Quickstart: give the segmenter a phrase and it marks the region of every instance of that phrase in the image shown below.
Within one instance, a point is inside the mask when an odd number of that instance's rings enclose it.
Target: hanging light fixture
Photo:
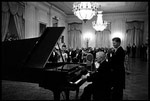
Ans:
[[[85,22],[88,20],[93,19],[91,18],[97,14],[98,7],[99,9],[99,4],[95,2],[74,2],[73,5],[73,9],[74,15],[76,15],[79,19],[84,21]]]
[[[93,28],[97,31],[103,31],[107,26],[107,22],[105,21],[103,21],[102,15],[103,17],[102,12],[103,11],[98,11],[97,16],[97,21],[93,21],[92,24],[93,24]]]

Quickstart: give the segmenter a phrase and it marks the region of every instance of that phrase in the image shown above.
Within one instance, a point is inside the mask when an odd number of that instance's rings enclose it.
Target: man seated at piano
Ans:
[[[85,87],[84,90],[83,94],[81,96],[81,100],[91,100],[91,95],[93,95],[93,100],[109,100],[110,98],[110,87],[109,83],[110,85],[109,75],[110,73],[109,66],[106,55],[104,52],[100,51],[101,52],[97,52],[96,55],[95,64],[94,62],[95,66],[95,72],[93,73],[89,73],[85,75],[82,76],[82,79],[87,79],[87,81],[92,82],[92,83]]]

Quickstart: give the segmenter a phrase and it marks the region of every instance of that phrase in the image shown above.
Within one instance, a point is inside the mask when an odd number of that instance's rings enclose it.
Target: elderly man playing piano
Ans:
[[[88,79],[86,80],[92,82],[92,83],[88,85],[88,86],[84,88],[84,91],[82,95],[81,96],[81,100],[91,100],[91,95],[93,95],[93,100],[109,100],[110,98],[110,82],[109,78],[111,77],[109,77],[110,71],[109,66],[106,56],[107,55],[103,52],[98,52],[96,53],[96,57],[95,61],[96,60],[94,64],[95,64],[95,72],[87,75],[83,75],[82,79],[83,78],[84,79]]]

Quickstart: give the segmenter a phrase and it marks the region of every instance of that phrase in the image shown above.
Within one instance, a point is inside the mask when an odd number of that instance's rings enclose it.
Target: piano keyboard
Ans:
[[[81,81],[84,80],[82,77],[81,78],[74,82],[72,82],[70,81],[71,84],[77,84]],[[85,76],[86,76],[86,77],[90,75],[88,72]]]

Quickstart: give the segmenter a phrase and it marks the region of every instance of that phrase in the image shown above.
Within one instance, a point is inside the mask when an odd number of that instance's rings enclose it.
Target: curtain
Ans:
[[[9,8],[8,4],[6,3],[8,2],[2,2],[2,23],[1,27],[2,31],[1,32],[2,36],[2,40],[3,42],[5,38],[7,33],[8,33],[8,27],[10,15],[10,12],[8,12]]]
[[[23,5],[17,2],[2,2],[2,40],[3,42],[9,30],[8,27],[10,19],[10,14],[12,14],[15,22],[15,26],[17,30],[17,33],[20,39],[24,39],[25,37],[25,31],[24,33],[25,29],[25,24],[24,26],[25,22],[24,24],[23,14],[25,11],[25,9]]]
[[[23,26],[23,21],[22,17],[15,15],[14,14],[14,19],[17,31],[20,38],[23,39],[24,38],[23,31],[24,31]]]
[[[75,48],[81,48],[81,34],[82,34],[81,30],[82,28],[82,24],[80,23],[69,23],[68,26],[68,36],[69,40],[68,38],[68,44],[69,48],[77,49]]]
[[[105,29],[102,31],[97,31],[95,32],[96,36],[96,46],[97,48],[104,47],[109,48],[110,46],[110,41],[109,37],[110,39],[111,29],[111,23],[109,23],[106,28],[107,29]]]
[[[134,42],[137,48],[136,49],[136,57],[140,57],[140,46],[142,45],[143,41],[144,27],[144,22],[142,21],[129,21],[131,22],[126,22],[126,45],[130,44],[132,46]]]
[[[20,6],[17,2],[9,2],[10,8],[11,13],[13,14],[16,27],[20,40],[21,39],[25,38],[24,37],[24,33],[23,30],[24,32],[24,28],[23,25],[24,27],[23,23],[24,25],[23,20],[23,16],[24,8],[21,4]]]

